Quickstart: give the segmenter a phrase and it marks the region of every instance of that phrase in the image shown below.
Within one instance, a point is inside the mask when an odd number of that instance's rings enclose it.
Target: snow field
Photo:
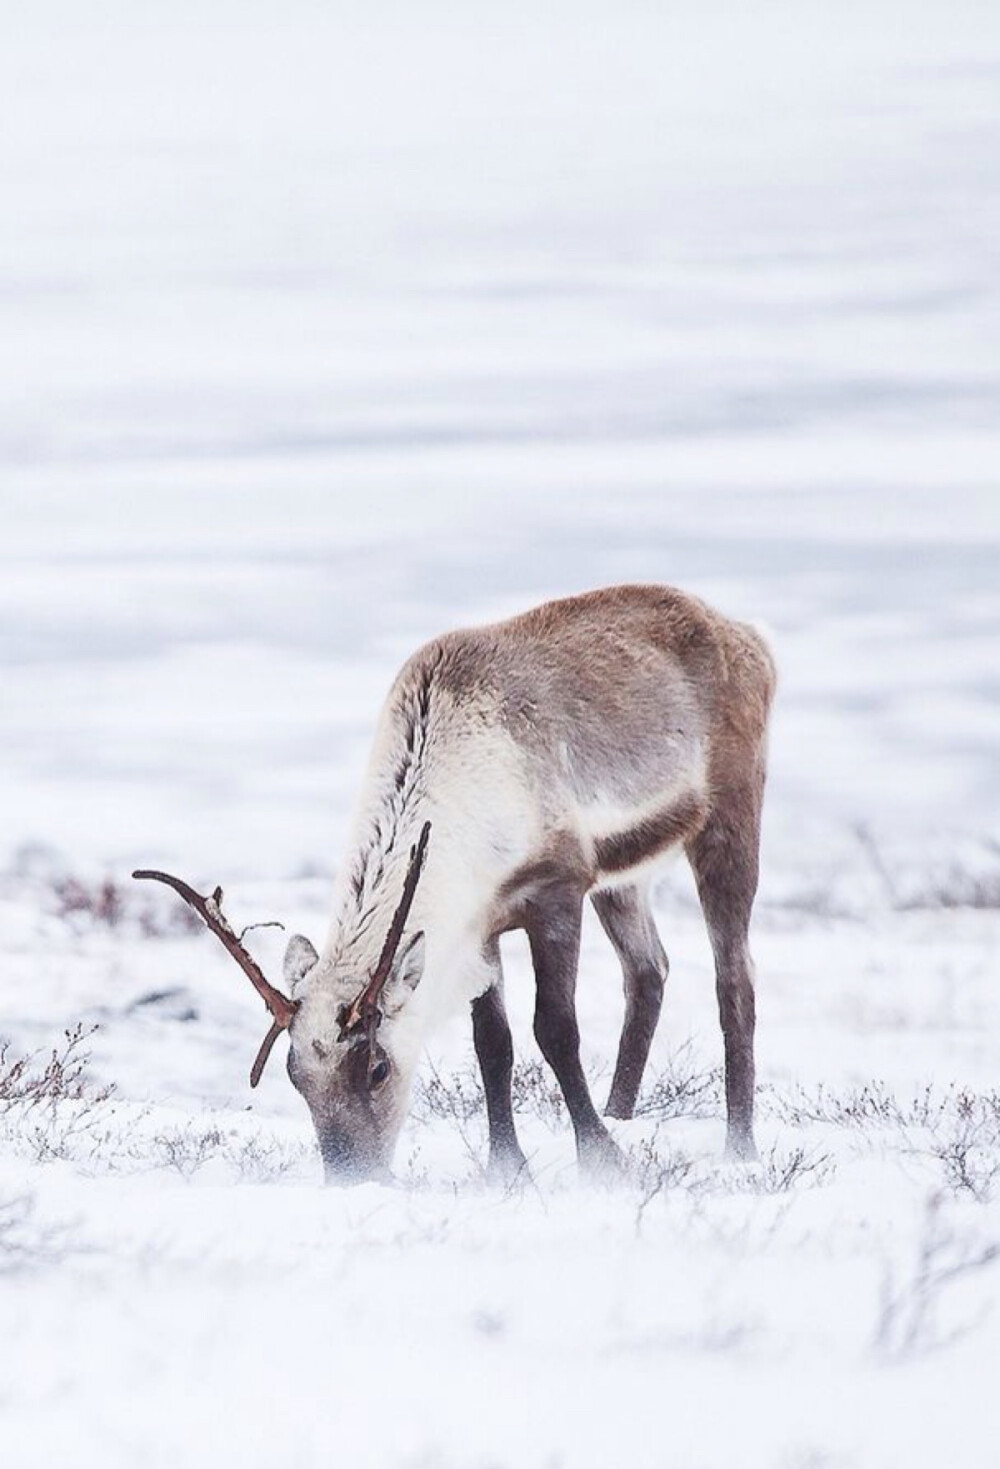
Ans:
[[[349,3],[37,0],[3,15],[0,65],[0,1043],[0,1453],[19,1469],[342,1464],[354,1469],[729,1469],[993,1469],[998,1459],[1000,936],[998,284],[1000,11],[980,0],[741,5]],[[519,1065],[517,1114],[533,1180],[505,1194],[483,1188],[484,1129],[464,1016],[434,1040],[396,1160],[396,1188],[323,1189],[308,1120],[276,1057],[256,1094],[245,1083],[265,1023],[259,1005],[213,943],[127,881],[132,867],[157,865],[224,889],[239,922],[276,918],[318,941],[376,711],[399,662],[427,636],[619,579],[675,582],[768,629],[780,668],[754,947],[758,971],[761,1165],[725,1165],[710,952],[684,868],[670,868],[655,896],[672,977],[639,1118],[613,1127],[635,1171],[610,1193],[578,1183],[568,1125],[530,1037],[531,978],[517,938],[504,948]],[[622,1010],[615,959],[593,921],[585,929],[579,999],[587,1064],[599,1099],[608,1083]],[[83,1071],[45,1069],[78,1024]],[[250,942],[275,974],[284,937],[259,929]]]

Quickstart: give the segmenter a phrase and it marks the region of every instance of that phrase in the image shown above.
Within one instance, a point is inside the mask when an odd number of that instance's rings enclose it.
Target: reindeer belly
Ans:
[[[636,870],[666,855],[669,850],[693,835],[703,823],[707,812],[707,799],[701,792],[692,789],[636,813],[630,813],[613,822],[605,820],[595,824],[591,839],[598,887],[609,881],[621,882]]]

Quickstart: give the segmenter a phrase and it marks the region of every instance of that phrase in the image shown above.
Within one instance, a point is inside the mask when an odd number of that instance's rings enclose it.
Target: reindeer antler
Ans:
[[[402,895],[391,922],[379,959],[368,983],[351,1005],[343,1010],[340,1022],[342,1035],[360,1026],[366,1031],[370,1047],[374,1045],[375,1032],[381,1018],[378,1002],[390,974],[424,864],[432,825],[427,820],[422,827],[418,841],[411,849]]]
[[[256,1088],[277,1036],[290,1025],[299,1005],[270,984],[221,911],[222,889],[218,886],[207,899],[182,880],[170,874],[155,870],[136,870],[131,874],[134,879],[159,881],[172,888],[202,919],[244,971],[263,1000],[273,1019],[273,1023],[260,1048],[250,1074],[250,1086]]]

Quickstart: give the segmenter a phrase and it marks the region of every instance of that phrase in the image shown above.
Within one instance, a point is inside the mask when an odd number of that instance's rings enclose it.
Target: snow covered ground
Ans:
[[[505,4],[41,3],[4,12],[0,67],[0,1039],[0,1430],[15,1465],[337,1464],[384,1469],[718,1469],[874,1469],[998,1463],[1000,1326],[1000,304],[1000,12],[985,4]],[[323,1190],[305,1111],[275,1063],[251,1102],[245,1076],[263,1028],[259,1007],[209,939],[184,929],[167,897],[131,889],[131,867],[157,864],[225,889],[235,919],[277,918],[318,938],[375,712],[398,662],[425,636],[566,591],[626,579],[676,582],[769,629],[781,669],[755,948],[759,975],[760,1169],[724,1167],[711,961],[686,871],[667,872],[656,905],[673,975],[641,1117],[614,1130],[635,1161],[635,1180],[608,1194],[577,1183],[568,1126],[530,1040],[530,970],[516,937],[506,951],[519,1060],[519,1110],[534,1182],[506,1197],[483,1188],[484,1130],[464,1020],[438,1038],[397,1157],[397,1189]],[[596,1092],[605,1089],[621,1016],[616,964],[595,922],[585,931],[580,1017]],[[78,1083],[38,1069],[79,1022],[90,1059]],[[263,929],[253,943],[273,971],[282,939]]]

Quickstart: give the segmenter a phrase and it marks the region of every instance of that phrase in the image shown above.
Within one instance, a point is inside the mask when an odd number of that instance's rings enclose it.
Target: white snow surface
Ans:
[[[1000,277],[1000,9],[990,2],[509,4],[40,0],[0,16],[0,1041],[0,1450],[16,1467],[342,1465],[356,1469],[925,1469],[1000,1463]],[[626,580],[673,582],[766,629],[781,670],[756,923],[761,1165],[725,1165],[711,957],[684,864],[666,872],[655,905],[673,970],[640,1118],[611,1125],[635,1172],[608,1192],[577,1180],[570,1134],[531,1040],[531,969],[517,936],[504,947],[531,1181],[506,1193],[484,1186],[485,1137],[464,1016],[436,1037],[396,1160],[397,1187],[323,1188],[307,1116],[276,1055],[257,1094],[245,1076],[265,1024],[258,1002],[211,938],[182,930],[169,896],[130,885],[133,866],[161,866],[225,891],[234,922],[277,919],[319,941],[375,714],[398,663],[425,637],[575,590]],[[578,998],[587,1064],[603,1102],[622,1018],[618,965],[595,921],[587,921]],[[35,1052],[34,1070],[77,1022],[104,1100],[3,1101],[4,1066]],[[264,928],[247,940],[275,974],[284,937]],[[87,909],[106,880],[119,897],[112,924]]]

